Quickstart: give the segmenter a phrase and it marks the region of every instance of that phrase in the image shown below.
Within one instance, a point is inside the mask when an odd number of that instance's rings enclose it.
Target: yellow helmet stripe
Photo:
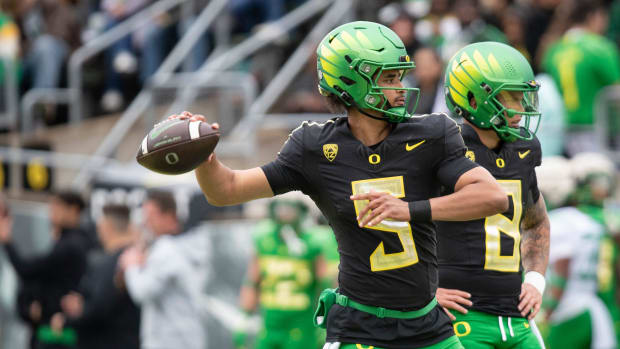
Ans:
[[[451,86],[462,95],[466,97],[468,89],[459,81],[459,79],[452,73],[449,74],[449,78],[450,86]]]
[[[484,75],[491,75],[494,73],[493,72],[482,55],[478,50],[474,50],[473,57],[475,62],[478,66]]]
[[[353,50],[357,50],[360,49],[359,44],[356,39],[347,32],[343,31],[339,36],[337,39],[340,38],[344,44],[348,47]]]
[[[467,106],[468,104],[467,99],[455,90],[454,88],[450,87],[450,90],[451,96],[454,101],[457,105],[463,106]]]
[[[490,65],[493,70],[498,74],[502,72],[502,69],[498,62],[492,53],[490,55],[489,53],[488,60]]]
[[[361,30],[356,30],[356,37],[359,43],[364,47],[373,47],[373,45],[372,43]]]

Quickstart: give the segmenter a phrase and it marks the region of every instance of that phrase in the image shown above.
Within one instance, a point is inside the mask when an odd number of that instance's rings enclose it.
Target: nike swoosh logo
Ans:
[[[182,121],[178,121],[174,122],[171,122],[170,124],[160,127],[159,129],[153,130],[150,135],[151,140],[152,140],[158,137],[161,133],[177,124],[184,122]]]
[[[526,152],[522,153],[523,152],[518,152],[518,156],[522,159],[524,158],[529,154],[531,150],[527,150]]]
[[[406,151],[410,151],[416,148],[425,142],[425,140],[423,140],[415,144],[410,146],[407,142],[406,144]]]

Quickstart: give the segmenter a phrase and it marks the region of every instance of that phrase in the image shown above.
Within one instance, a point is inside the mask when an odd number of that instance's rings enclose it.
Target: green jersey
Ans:
[[[260,222],[254,234],[254,239],[260,274],[259,286],[260,290],[259,302],[266,328],[286,326],[301,319],[311,324],[315,296],[317,289],[314,265],[314,260],[320,253],[320,247],[312,242],[309,234],[305,233],[296,236],[294,242],[286,243],[281,234],[282,227],[270,221]]]
[[[4,81],[4,65],[2,61],[8,59],[16,63],[19,53],[19,29],[12,19],[0,11],[0,85],[2,85]]]
[[[602,36],[574,29],[568,31],[563,38],[549,48],[543,60],[543,67],[553,78],[562,94],[567,114],[568,126],[591,126],[594,122],[594,105],[597,94],[603,87],[620,81],[620,59],[617,48],[611,41]]]
[[[321,225],[311,228],[309,231],[311,238],[315,245],[321,247],[321,251],[327,263],[327,274],[326,276],[332,280],[337,280],[338,274],[338,269],[340,258],[337,243],[332,229],[327,225]]]

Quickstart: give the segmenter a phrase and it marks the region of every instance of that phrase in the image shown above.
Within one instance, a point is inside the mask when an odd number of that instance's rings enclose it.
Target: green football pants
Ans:
[[[259,332],[256,342],[256,349],[317,349],[319,345],[317,338],[316,329],[310,321],[309,325],[303,326],[279,328],[267,328]]]
[[[581,349],[591,349],[592,331],[590,312],[586,311],[570,319],[555,324],[551,324],[548,337],[547,338],[547,342],[550,349],[568,348]]]
[[[416,349],[464,349],[459,340],[456,336],[452,336],[440,342],[430,346],[420,347]],[[327,343],[322,349],[337,349],[337,347],[340,349],[384,349],[384,348],[359,344],[343,343],[338,346],[336,343]]]
[[[499,316],[476,311],[469,310],[467,314],[462,314],[455,311],[451,311],[456,318],[453,322],[454,330],[465,349],[541,349],[545,347],[537,329],[533,328],[526,318],[507,317]]]

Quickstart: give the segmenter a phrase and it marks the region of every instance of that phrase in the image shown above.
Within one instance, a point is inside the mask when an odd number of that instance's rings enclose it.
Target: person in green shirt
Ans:
[[[19,77],[19,67],[18,65],[20,32],[18,26],[12,19],[7,12],[3,12],[4,8],[0,6],[0,110],[3,110],[7,101],[4,101],[5,93],[4,89],[7,85],[12,86],[8,81],[8,76],[5,71],[8,66],[9,71],[13,71],[14,80],[13,78],[13,87],[17,89],[17,80]]]
[[[279,349],[315,349],[319,346],[317,332],[312,321],[314,306],[320,287],[325,286],[326,264],[322,256],[322,248],[319,243],[325,239],[311,236],[317,232],[318,227],[307,227],[304,223],[309,208],[302,200],[285,197],[271,201],[269,208],[269,219],[259,223],[253,233],[255,253],[249,264],[246,280],[241,290],[240,301],[242,310],[249,314],[259,309],[262,320],[262,327],[259,332],[253,347],[247,338],[247,334],[242,331],[235,333],[233,338],[236,348]]]
[[[550,46],[544,56],[542,63],[543,69],[552,76],[562,95],[567,115],[568,131],[565,147],[566,153],[571,156],[581,151],[597,151],[601,149],[600,140],[595,137],[594,126],[596,122],[594,106],[598,94],[604,87],[620,82],[620,56],[614,43],[602,35],[606,31],[608,24],[607,6],[600,0],[591,1],[575,1],[568,18],[569,28],[561,39]]]

